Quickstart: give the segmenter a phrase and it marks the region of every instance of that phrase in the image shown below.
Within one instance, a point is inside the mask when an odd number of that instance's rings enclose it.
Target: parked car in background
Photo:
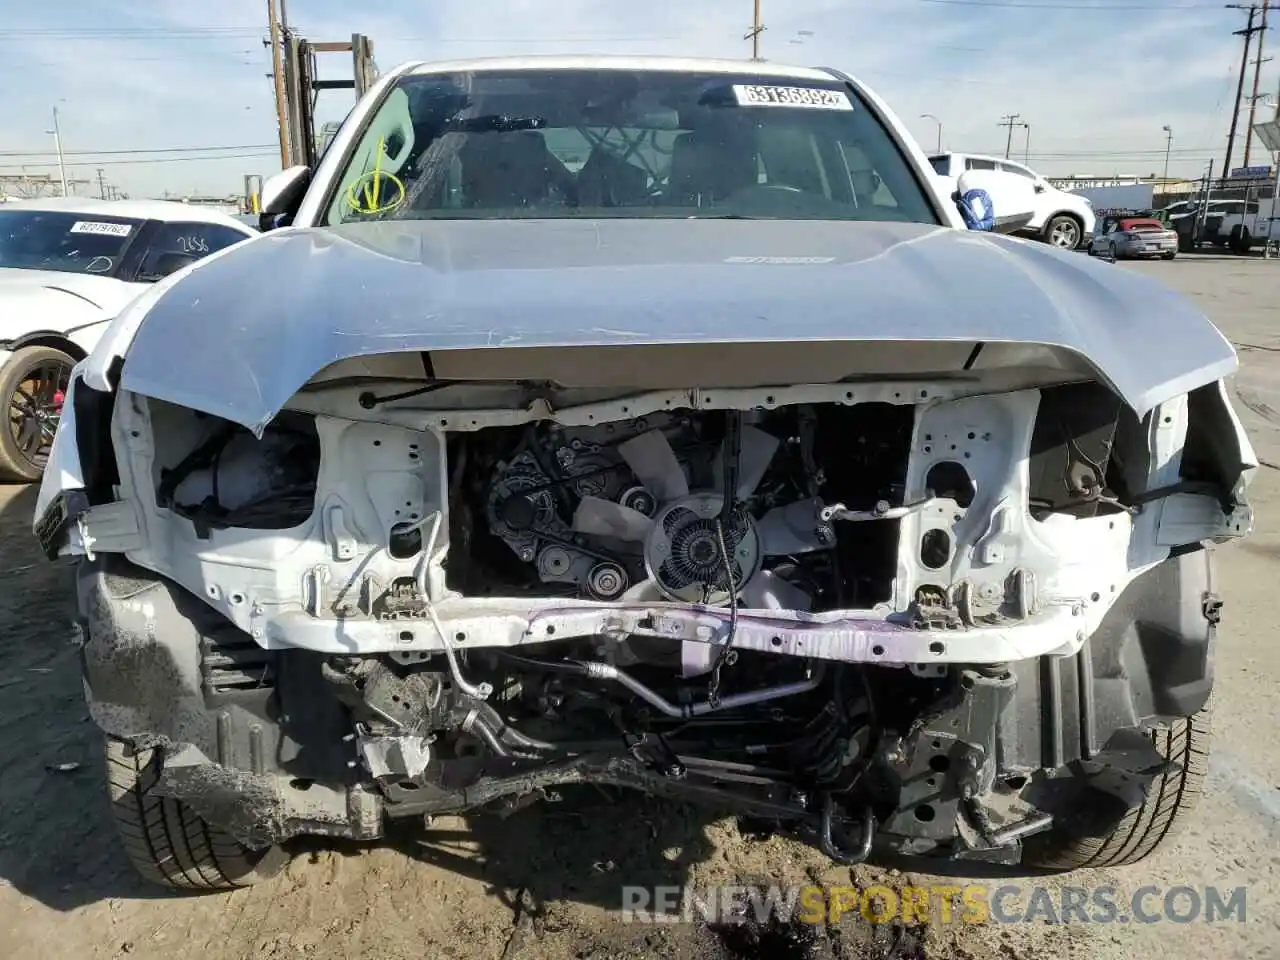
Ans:
[[[107,201],[74,197],[11,201],[0,207],[0,394],[10,414],[0,437],[0,479],[29,481],[40,478],[59,417],[72,366],[87,355],[116,314],[151,283],[221,249],[258,234],[257,230],[229,216],[174,201]]]
[[[1094,231],[1096,218],[1092,205],[1087,198],[1057,189],[1028,167],[1004,158],[960,153],[945,153],[929,157],[936,175],[945,183],[943,190],[954,190],[955,181],[964,171],[995,171],[1031,181],[1036,199],[1035,216],[1020,233],[1065,249],[1078,249],[1087,244]]]
[[[1233,207],[1224,213],[1217,225],[1215,241],[1237,254],[1247,255],[1251,249],[1265,245],[1269,240],[1280,237],[1280,227],[1276,222],[1276,205],[1273,197],[1243,201],[1234,201]]]
[[[1105,255],[1113,259],[1146,258],[1174,259],[1178,251],[1178,234],[1154,217],[1105,217],[1095,235],[1089,242],[1087,251],[1090,256]]]
[[[1205,201],[1198,197],[1166,207],[1168,226],[1175,231],[1179,239],[1179,249],[1184,252],[1196,249],[1204,243],[1219,248],[1228,248],[1240,253],[1246,252],[1253,246],[1263,243],[1269,234],[1272,200],[1230,198]]]
[[[1164,219],[1169,220],[1190,214],[1199,209],[1199,201],[1192,199],[1172,203],[1157,211]]]

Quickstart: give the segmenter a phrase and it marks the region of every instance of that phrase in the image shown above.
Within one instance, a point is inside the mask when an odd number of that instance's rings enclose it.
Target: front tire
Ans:
[[[69,354],[52,347],[30,346],[15,351],[0,370],[0,395],[5,398],[8,413],[5,428],[0,434],[0,480],[30,482],[39,480],[43,473],[61,411],[61,406],[75,361]]]
[[[1043,229],[1043,238],[1045,242],[1064,250],[1076,250],[1080,245],[1083,235],[1082,224],[1073,216],[1066,214],[1060,214],[1050,219]]]
[[[1237,256],[1244,256],[1249,254],[1252,246],[1252,239],[1249,229],[1237,225],[1232,230],[1227,243],[1229,250]]]
[[[279,846],[252,851],[219,829],[207,823],[180,801],[150,794],[159,774],[160,758],[154,750],[136,750],[120,741],[106,740],[107,785],[114,818],[125,853],[137,871],[148,881],[182,890],[226,890],[250,885],[278,873],[288,858]]]
[[[1172,767],[1152,782],[1147,798],[1141,805],[1129,812],[1109,834],[1099,837],[1076,837],[1056,829],[1028,840],[1023,859],[1029,865],[1065,872],[1083,868],[1106,868],[1134,864],[1148,857],[1169,840],[1186,821],[1199,799],[1207,773],[1210,741],[1209,714],[1206,710],[1152,732],[1151,737],[1158,752],[1172,763]]]

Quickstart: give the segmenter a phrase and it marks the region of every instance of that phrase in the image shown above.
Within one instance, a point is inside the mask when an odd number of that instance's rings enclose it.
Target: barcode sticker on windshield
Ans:
[[[69,232],[76,234],[87,234],[120,237],[125,237],[129,236],[133,228],[130,224],[90,221],[77,221],[71,227]]]
[[[739,85],[732,86],[735,99],[740,106],[772,106],[814,109],[851,111],[854,107],[847,94],[842,91],[828,89],[765,85]]]

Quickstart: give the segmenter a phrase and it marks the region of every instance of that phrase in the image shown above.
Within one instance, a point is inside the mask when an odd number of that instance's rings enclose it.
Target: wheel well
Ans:
[[[84,350],[64,335],[51,332],[39,332],[20,337],[10,343],[9,349],[13,351],[32,346],[42,346],[60,350],[66,353],[78,362],[86,358],[87,354]]]
[[[1078,214],[1072,211],[1066,210],[1060,210],[1049,215],[1045,221],[1046,225],[1059,217],[1066,217],[1076,222],[1077,226],[1083,228],[1083,218]]]

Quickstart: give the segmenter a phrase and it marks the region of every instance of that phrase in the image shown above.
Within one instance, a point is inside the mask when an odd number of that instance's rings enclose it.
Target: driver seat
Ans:
[[[539,131],[520,131],[475,133],[468,137],[458,154],[462,167],[462,187],[467,206],[484,209],[516,208],[536,206],[547,200],[557,182],[553,169],[555,161]]]

